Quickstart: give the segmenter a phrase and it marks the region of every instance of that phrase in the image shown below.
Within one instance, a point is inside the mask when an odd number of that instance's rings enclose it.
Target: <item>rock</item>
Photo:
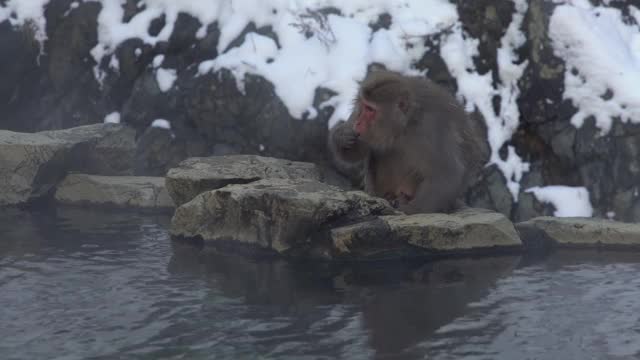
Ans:
[[[453,214],[421,214],[414,216],[389,217],[385,219],[399,239],[406,240],[410,244],[432,251],[443,252],[463,252],[469,250],[477,250],[517,248],[521,246],[521,241],[513,225],[503,214],[477,209],[467,209]]]
[[[184,131],[180,128],[168,130],[162,128],[148,127],[138,139],[137,144],[135,166],[135,175],[162,176],[164,177],[169,169],[176,166],[183,160],[190,157],[203,156],[208,155],[206,143],[195,134],[183,134],[183,136],[178,136],[174,133],[182,134]]]
[[[174,205],[165,187],[164,178],[160,177],[114,176],[105,176],[81,174],[69,174],[57,188],[54,198],[60,203],[68,205],[91,205],[149,209],[173,209]]]
[[[6,129],[29,132],[69,128],[102,121],[104,115],[118,108],[118,100],[129,93],[126,87],[115,87],[111,85],[120,80],[120,74],[105,79],[102,88],[94,76],[93,69],[96,64],[91,57],[90,52],[97,42],[98,36],[97,18],[101,8],[100,3],[88,3],[80,2],[78,7],[68,12],[72,0],[49,1],[45,11],[47,26],[47,40],[41,44],[33,38],[35,29],[27,25],[21,27],[32,35],[21,34],[22,42],[20,49],[12,59],[15,62],[25,64],[20,66],[1,66],[0,77],[5,82],[17,85],[8,93],[0,95],[0,121]],[[20,56],[28,51],[31,55],[31,59]],[[11,42],[9,48],[1,47],[7,50],[7,54],[12,54]],[[0,30],[0,38],[10,35]]]
[[[426,256],[425,251],[409,245],[406,241],[400,241],[392,230],[388,222],[381,218],[377,218],[373,220],[360,222],[335,228],[330,231],[331,248],[333,257],[341,259],[372,259],[405,258],[421,256]]]
[[[542,248],[561,247],[610,248],[640,248],[640,224],[625,223],[593,218],[572,218],[538,217],[525,222],[515,225],[527,248]]]
[[[226,70],[195,77],[195,68],[179,76],[176,86],[182,89],[176,96],[188,120],[192,122],[210,145],[224,144],[236,149],[239,154],[251,154],[282,158],[299,161],[309,161],[318,162],[326,159],[328,154],[327,150],[328,122],[331,112],[320,111],[316,119],[297,119],[292,117],[283,102],[276,94],[274,86],[264,78],[248,74],[244,77],[245,91],[241,92],[238,88],[236,80],[230,71]],[[318,89],[315,103],[319,104],[323,99]]]
[[[47,195],[69,171],[74,171],[104,175],[118,175],[131,173],[133,166],[134,138],[135,134],[132,129],[119,124],[98,124],[57,131],[49,131],[31,134],[0,130],[0,206],[24,204]]]
[[[335,187],[313,180],[270,179],[239,185],[230,185],[220,189],[202,193],[176,210],[171,227],[172,237],[179,239],[197,239],[213,247],[239,252],[278,254],[297,259],[348,260],[402,258],[519,250],[522,244],[512,223],[501,214],[483,210],[469,209],[453,214],[429,214],[403,215],[391,208],[385,200],[369,196],[359,191],[342,191]]]
[[[481,172],[481,178],[479,182],[469,189],[466,195],[466,201],[471,207],[490,209],[495,210],[507,216],[511,215],[513,204],[513,199],[511,194],[504,181],[504,177],[498,168],[494,165],[484,168]]]
[[[0,46],[3,50],[0,54],[0,76],[3,80],[0,84],[0,122],[3,128],[17,128],[24,125],[22,124],[24,119],[17,119],[11,116],[4,117],[5,114],[12,114],[24,107],[29,97],[26,93],[30,93],[36,87],[34,83],[39,70],[37,59],[40,50],[38,42],[31,38],[32,34],[25,28],[16,31],[10,23],[5,21],[0,24]],[[24,92],[25,96],[19,96]]]
[[[502,214],[485,210],[469,208],[452,214],[424,214],[384,216],[372,221],[336,228],[331,231],[333,246],[339,257],[369,257],[393,254],[405,256],[410,253],[425,255],[457,254],[475,252],[496,252],[500,250],[516,250],[521,248],[522,244],[513,224]]]
[[[172,220],[171,233],[175,238],[195,238],[203,240],[205,244],[218,245],[223,243],[232,244],[237,249],[249,246],[254,249],[297,257],[313,256],[318,257],[330,257],[330,247],[326,247],[326,232],[331,227],[341,223],[346,223],[381,215],[398,214],[384,199],[371,197],[360,191],[345,192],[335,187],[314,180],[268,179],[241,185],[230,185],[220,189],[204,192],[177,209]]]
[[[317,166],[310,163],[298,162],[252,155],[231,155],[227,156],[218,156],[203,158],[192,158],[182,161],[177,167],[170,170],[167,175],[166,180],[169,193],[177,205],[181,205],[189,201],[199,194],[209,190],[218,189],[230,184],[243,184],[265,179],[304,179],[321,180],[321,173]]]

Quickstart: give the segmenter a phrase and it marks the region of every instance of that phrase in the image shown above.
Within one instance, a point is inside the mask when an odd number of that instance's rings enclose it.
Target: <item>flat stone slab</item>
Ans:
[[[58,187],[55,194],[56,201],[62,204],[71,205],[80,205],[103,206],[131,208],[166,210],[173,209],[175,206],[166,189],[163,177],[115,176],[104,176],[81,174],[69,174]]]
[[[512,223],[501,214],[477,209],[469,209],[453,214],[426,214],[404,215],[392,208],[386,200],[370,196],[360,191],[347,191],[313,180],[268,179],[246,184],[232,185],[202,193],[189,202],[177,208],[172,220],[171,233],[174,238],[198,239],[209,245],[227,250],[243,252],[247,250],[266,251],[292,258],[312,258],[326,260],[351,260],[416,257],[449,254],[464,254],[472,252],[494,252],[520,250],[523,245]]]
[[[425,214],[382,216],[375,220],[337,228],[331,230],[331,239],[334,247],[341,256],[368,257],[377,254],[391,253],[402,254],[407,252],[407,246],[413,247],[413,253],[438,254],[450,254],[476,252],[498,252],[502,250],[516,250],[522,248],[522,243],[512,223],[503,214],[480,209],[467,209],[451,214]]]
[[[553,247],[590,248],[640,248],[640,224],[618,222],[604,219],[586,218],[578,218],[538,217],[521,223],[517,223],[516,227],[527,247],[532,249]]]
[[[133,169],[133,155],[135,151],[135,130],[119,124],[97,124],[62,130],[33,133],[22,133],[0,130],[0,206],[24,204],[49,194],[59,181],[63,179],[69,171],[74,171],[105,175],[117,175],[130,174]]]
[[[175,168],[169,170],[166,177],[167,188],[171,196],[177,205],[181,205],[189,201],[205,191],[218,189],[231,184],[244,184],[266,179],[303,179],[320,180],[322,176],[320,170],[315,164],[253,155],[230,155],[226,156],[200,157],[186,159]]]
[[[353,221],[364,218],[397,213],[385,200],[369,196],[359,191],[343,191],[336,187],[312,180],[269,179],[241,185],[230,185],[216,190],[204,192],[177,209],[172,220],[171,233],[174,237],[202,239],[207,245],[223,242],[239,245],[248,245],[258,249],[295,256],[308,256],[313,252],[326,252],[331,250],[326,246],[327,231],[334,223]]]

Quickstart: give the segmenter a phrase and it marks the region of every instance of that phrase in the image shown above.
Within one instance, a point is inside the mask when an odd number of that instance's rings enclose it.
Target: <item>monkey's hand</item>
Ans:
[[[345,150],[352,149],[357,144],[358,136],[356,132],[352,129],[349,123],[341,123],[335,127],[333,134],[333,139],[334,143],[337,148]]]
[[[397,209],[398,208],[400,204],[399,200],[396,195],[390,192],[388,192],[384,194],[383,198],[387,200],[392,207]]]
[[[359,140],[357,134],[352,127],[351,122],[343,122],[338,124],[332,129],[329,140],[331,149],[338,160],[348,163],[356,163],[361,161],[367,157],[368,153],[368,149],[363,142]]]

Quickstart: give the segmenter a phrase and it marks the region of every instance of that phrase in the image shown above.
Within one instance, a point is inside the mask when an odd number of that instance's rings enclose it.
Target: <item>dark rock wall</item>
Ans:
[[[167,169],[186,157],[219,154],[246,153],[325,163],[328,157],[325,146],[330,109],[322,111],[316,120],[293,119],[267,80],[254,76],[247,77],[245,94],[239,93],[234,77],[226,71],[195,77],[199,62],[216,57],[219,33],[214,23],[202,40],[195,37],[200,22],[181,13],[171,38],[152,47],[131,39],[114,51],[119,61],[119,70],[109,69],[107,56],[99,66],[106,73],[102,86],[97,82],[94,73],[95,62],[89,52],[97,43],[97,18],[101,5],[96,2],[81,3],[78,8],[68,12],[72,0],[52,0],[46,9],[48,39],[41,50],[28,25],[15,29],[6,22],[0,23],[0,122],[0,128],[27,132],[65,128],[99,122],[113,110],[121,113],[122,121],[134,127],[137,133],[136,170],[138,174],[163,175]],[[591,120],[578,130],[568,122],[576,110],[569,101],[563,99],[564,64],[554,53],[547,31],[550,17],[556,4],[543,0],[531,0],[522,26],[528,42],[518,51],[519,61],[529,61],[519,85],[521,92],[518,104],[521,114],[520,127],[507,146],[511,144],[532,167],[521,182],[522,190],[532,186],[556,185],[587,186],[598,217],[614,210],[617,220],[640,220],[640,201],[637,195],[637,185],[640,181],[640,125],[616,123],[611,132],[602,137]],[[478,57],[474,59],[478,72],[494,71],[494,82],[498,82],[496,51],[512,17],[515,5],[510,0],[460,1],[455,1],[465,32],[480,41]],[[495,209],[517,220],[524,220],[536,215],[553,214],[553,208],[539,203],[531,195],[522,192],[516,202],[507,190],[503,176],[494,166],[490,166],[467,196],[471,205]],[[435,49],[427,54],[415,65],[421,69],[429,69],[429,76],[454,91],[457,84]],[[163,93],[157,85],[152,60],[159,54],[165,55],[164,66],[176,69],[179,76],[173,88]],[[272,36],[270,29],[250,25],[231,46],[237,46],[247,32],[253,31]],[[171,119],[172,131],[148,127],[157,118]],[[128,0],[125,5],[125,16],[131,17],[137,10],[136,1]],[[159,31],[165,22],[163,16],[152,23],[150,32]],[[629,2],[612,0],[609,5],[627,10]],[[328,95],[320,90],[316,93],[318,103]],[[394,19],[382,16],[377,27]],[[438,41],[437,36],[424,40],[432,44]]]

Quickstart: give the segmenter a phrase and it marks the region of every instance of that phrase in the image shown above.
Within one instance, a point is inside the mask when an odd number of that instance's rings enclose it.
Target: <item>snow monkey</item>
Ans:
[[[337,159],[346,163],[364,162],[364,189],[368,194],[386,198],[394,206],[408,214],[419,213],[448,212],[461,205],[459,199],[486,160],[486,151],[481,142],[482,134],[452,95],[436,84],[423,77],[410,77],[387,71],[376,71],[369,74],[360,85],[353,111],[348,120],[337,125],[332,129],[329,140],[331,149]]]

